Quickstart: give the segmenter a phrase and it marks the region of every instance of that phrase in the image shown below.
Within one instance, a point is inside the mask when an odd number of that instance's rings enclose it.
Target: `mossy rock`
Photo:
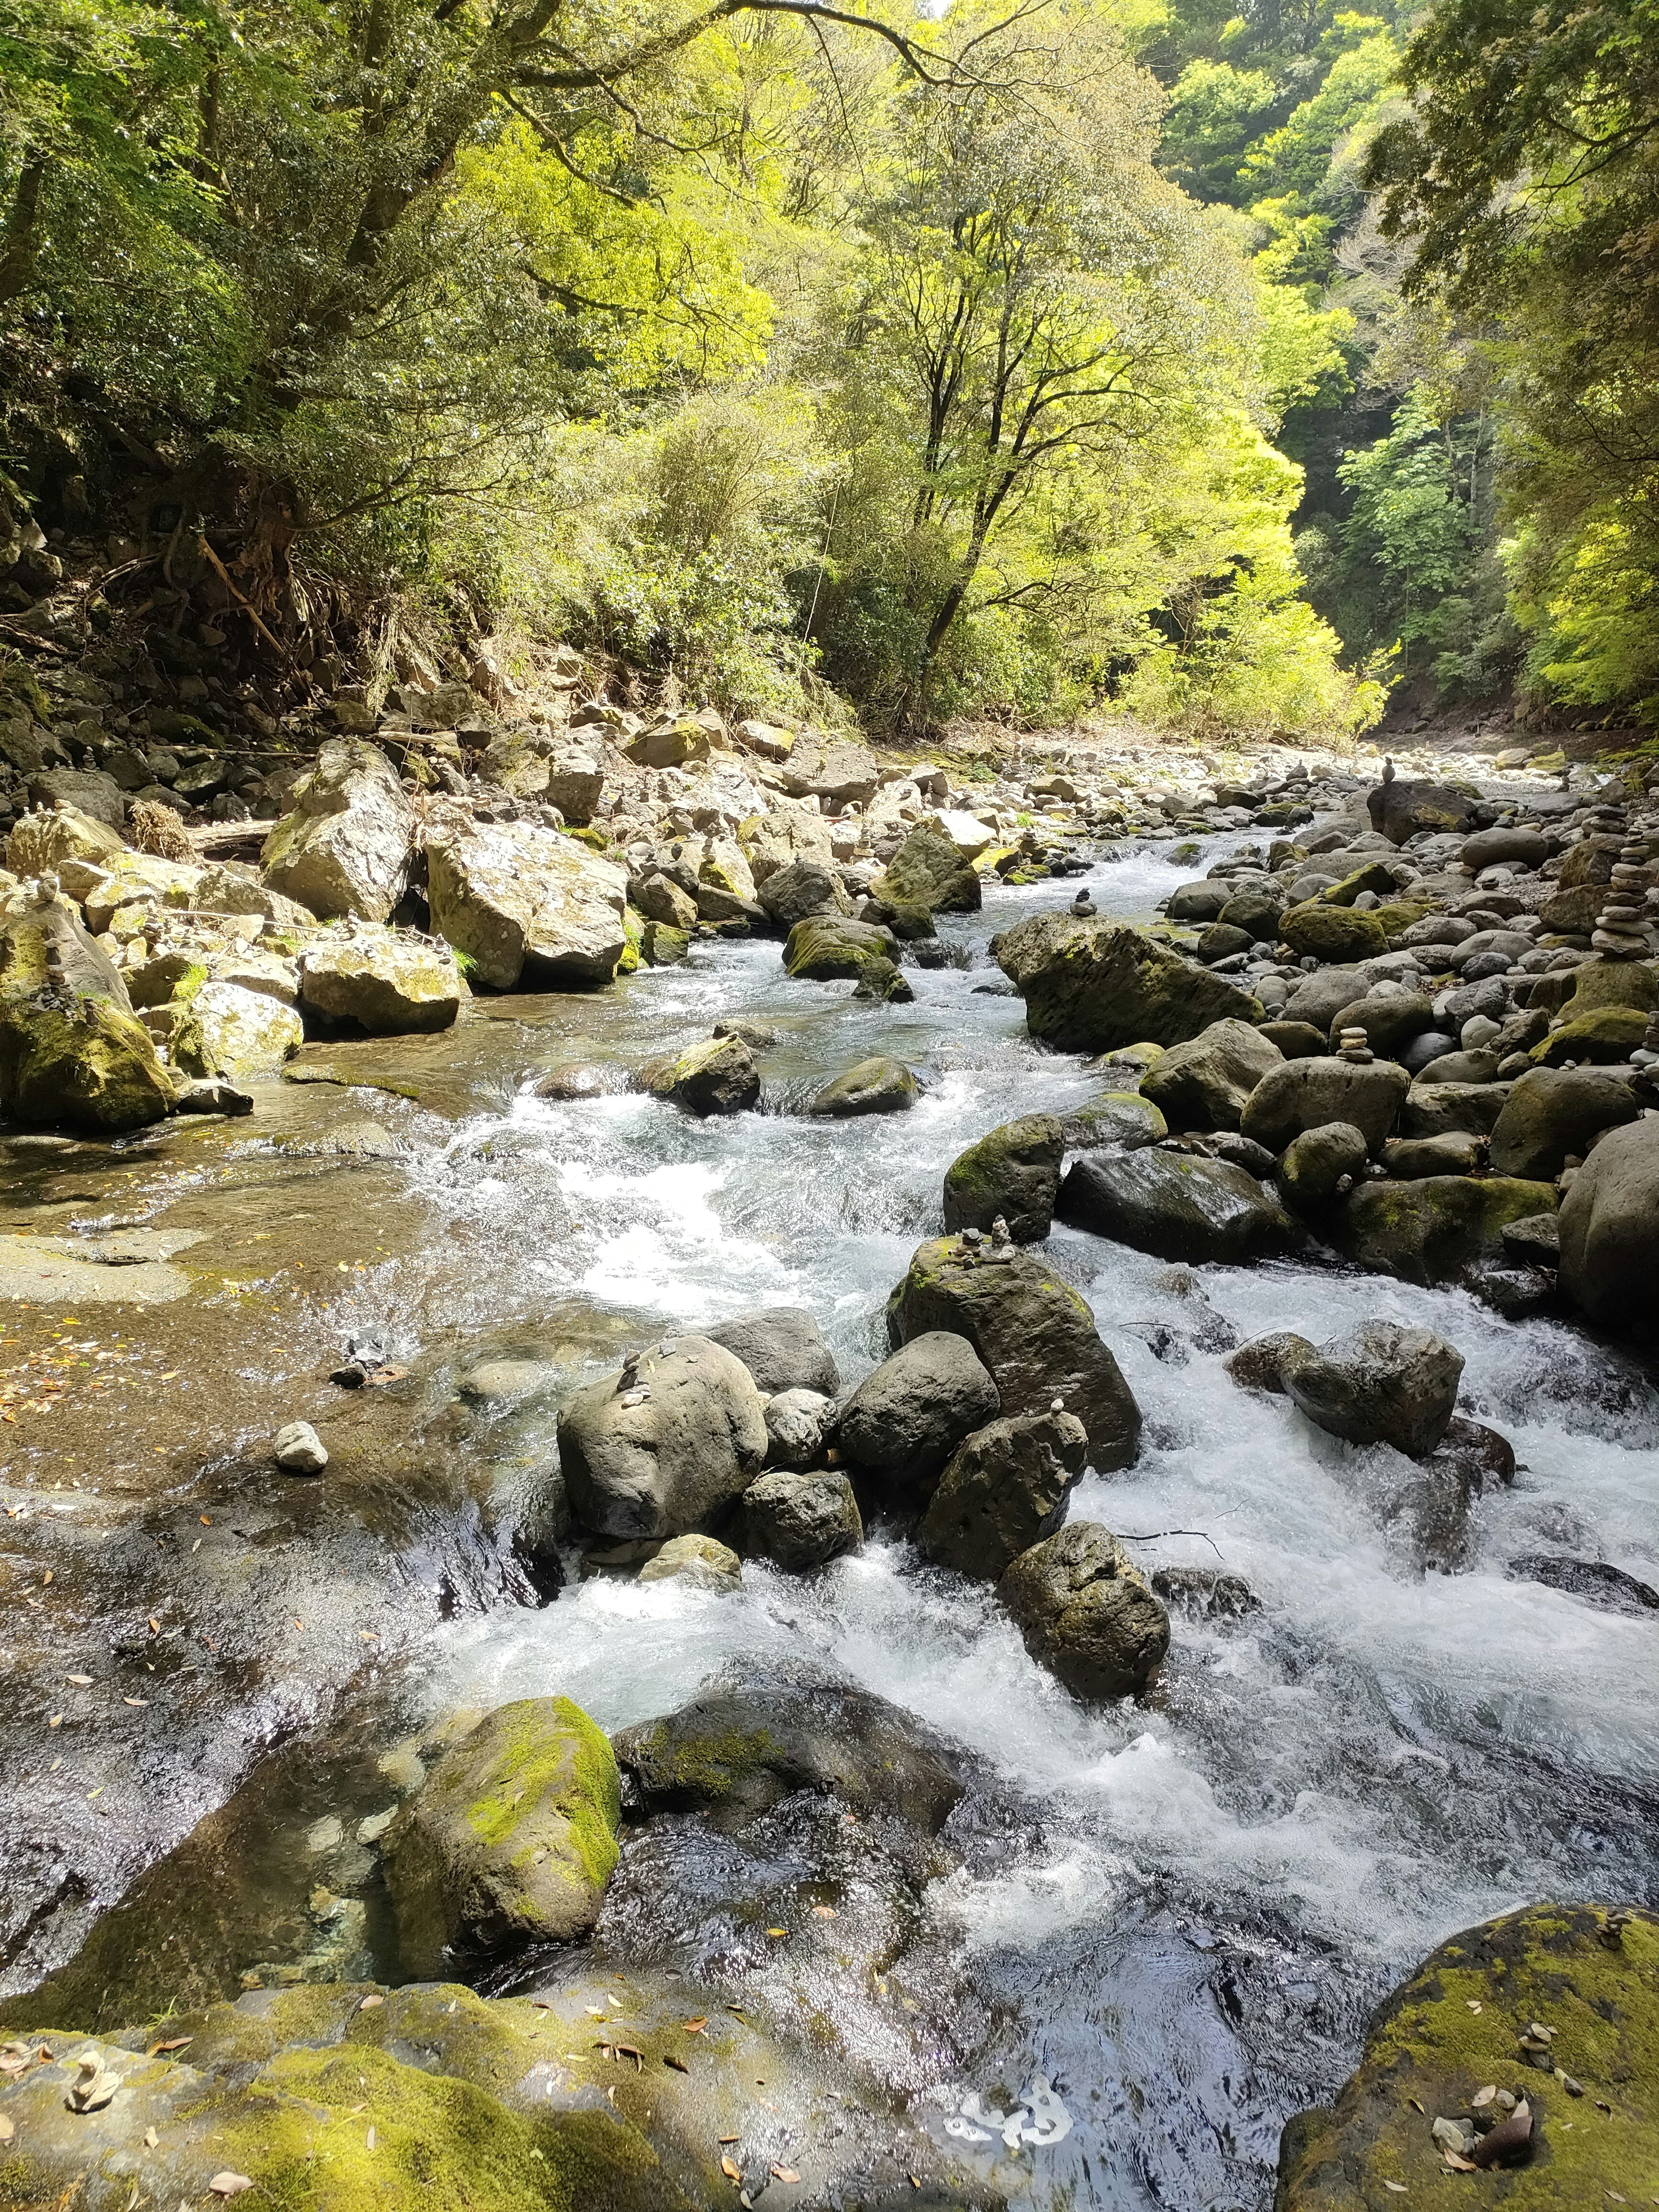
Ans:
[[[1352,908],[1356,898],[1368,891],[1382,900],[1391,897],[1395,889],[1395,878],[1389,866],[1378,860],[1366,863],[1338,882],[1316,895],[1319,902],[1328,905]]]
[[[1377,956],[1386,951],[1388,931],[1377,915],[1344,906],[1331,906],[1318,897],[1288,908],[1280,921],[1280,935],[1299,958],[1311,957],[1324,963],[1345,963]]]
[[[1528,1056],[1536,1066],[1559,1067],[1570,1061],[1607,1063],[1623,1061],[1644,1043],[1650,1018],[1647,1012],[1638,1006],[1604,1005],[1569,1019],[1532,1049]]]
[[[646,921],[641,933],[640,952],[645,965],[656,967],[675,964],[686,959],[689,955],[690,940],[689,932],[659,922]]]
[[[1346,1202],[1334,1230],[1334,1242],[1360,1265],[1425,1286],[1453,1279],[1468,1268],[1502,1257],[1502,1231],[1509,1223],[1555,1212],[1559,1200],[1553,1182],[1500,1176],[1434,1176],[1413,1182],[1376,1181],[1359,1185]]]
[[[630,904],[623,909],[624,949],[615,972],[618,975],[635,973],[645,962],[644,940],[647,921],[635,907]]]
[[[1561,1005],[1568,1020],[1576,1019],[1587,1013],[1606,1007],[1635,1008],[1648,1013],[1659,1007],[1659,971],[1644,962],[1599,958],[1589,961],[1568,972],[1569,992]],[[1536,985],[1532,1003],[1540,1003]]]
[[[944,1182],[944,1222],[948,1233],[972,1228],[988,1231],[1000,1216],[1016,1243],[1041,1242],[1049,1232],[1066,1140],[1059,1118],[1042,1114],[1022,1116],[996,1127],[959,1155],[946,1171]],[[1158,1111],[1147,1105],[1144,1116]]]
[[[441,1973],[450,1951],[496,1952],[513,1941],[570,1940],[591,1929],[617,1861],[621,1790],[615,1759],[605,1735],[570,1699],[556,1698],[517,1701],[499,1708],[438,1762],[421,1790],[401,1808],[386,1837],[383,1856],[405,1963],[416,1974]]]
[[[1079,919],[1066,913],[1031,915],[992,941],[992,954],[1025,1000],[1029,1033],[1060,1050],[1101,1054],[1148,1040],[1167,1048],[1197,1036],[1214,1021],[1232,1018],[1255,1022],[1263,1012],[1258,1001],[1225,980],[1181,957],[1147,932],[1104,918]]]
[[[1114,1146],[1133,1148],[1155,1144],[1169,1134],[1166,1119],[1159,1109],[1136,1091],[1109,1090],[1060,1117],[1063,1139],[1068,1147],[1085,1149]]]
[[[928,917],[937,912],[975,912],[981,904],[981,880],[975,868],[963,855],[937,819],[927,821],[912,830],[882,874],[870,887],[873,898],[897,908],[920,908]]]
[[[761,1085],[750,1047],[740,1037],[726,1036],[703,1039],[681,1054],[668,1054],[642,1065],[638,1078],[641,1087],[651,1095],[679,1104],[702,1116],[729,1114],[752,1108],[759,1099]]]
[[[890,963],[897,944],[890,931],[834,915],[813,915],[793,926],[782,951],[786,973],[793,980],[860,980],[873,962]]]
[[[118,1133],[153,1123],[171,1111],[174,1093],[149,1033],[135,1018],[107,1002],[82,998],[55,1002],[45,994],[37,1000],[12,1001],[0,1009],[0,1108],[9,1118],[35,1126],[67,1126],[100,1135]]]
[[[1375,2014],[1360,2064],[1330,2108],[1305,2112],[1291,2120],[1282,2136],[1276,2212],[1370,2212],[1389,2203],[1451,2203],[1459,2190],[1503,2212],[1578,2212],[1611,2202],[1646,2202],[1659,2181],[1659,1921],[1638,1910],[1617,1923],[1604,1906],[1540,1904],[1452,1936]],[[1529,2103],[1534,2121],[1532,2155],[1526,2164],[1463,2176],[1450,2170],[1431,2131],[1437,2118],[1468,2118],[1477,2093],[1491,2086]],[[1547,2054],[1523,2052],[1519,2040],[1534,2021],[1555,2032]],[[1583,2089],[1573,2096],[1556,2069]]]

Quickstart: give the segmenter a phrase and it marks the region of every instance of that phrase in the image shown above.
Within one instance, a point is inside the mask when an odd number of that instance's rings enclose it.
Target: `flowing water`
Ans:
[[[541,1609],[504,1603],[442,1630],[422,1693],[428,1711],[562,1692],[612,1729],[670,1711],[718,1673],[756,1681],[804,1664],[875,1691],[980,1753],[1018,1812],[1016,1847],[973,1854],[930,1887],[915,1952],[944,1962],[936,1988],[972,1992],[972,2033],[890,2045],[858,1990],[840,1990],[844,2039],[939,2130],[969,2090],[1005,2094],[1044,2074],[1076,2122],[1063,2142],[997,2163],[998,2183],[1035,2205],[1261,2208],[1270,2200],[1278,2130],[1290,2112],[1332,2092],[1354,2063],[1368,2008],[1421,1955],[1454,1929],[1540,1896],[1650,1898],[1659,1744],[1652,1723],[1656,1626],[1504,1574],[1510,1558],[1544,1551],[1607,1560],[1653,1580],[1658,1398],[1633,1363],[1560,1322],[1502,1321],[1460,1291],[1425,1291],[1310,1261],[1194,1273],[1059,1227],[1043,1249],[1087,1297],[1145,1412],[1145,1448],[1132,1471],[1083,1480],[1071,1510],[1126,1535],[1142,1566],[1223,1567],[1247,1581],[1261,1607],[1237,1618],[1176,1615],[1170,1663],[1147,1705],[1085,1709],[1033,1663],[992,1595],[884,1540],[805,1580],[750,1563],[740,1596],[591,1578]],[[544,1347],[548,1315],[589,1316],[570,1381],[615,1364],[595,1315],[636,1332],[708,1324],[762,1304],[808,1307],[853,1380],[886,1352],[883,1306],[919,1240],[937,1231],[941,1174],[963,1146],[1013,1115],[1080,1104],[1101,1080],[1035,1047],[987,949],[992,933],[1074,890],[990,890],[983,913],[944,924],[959,964],[910,974],[914,1006],[855,1006],[844,986],[787,982],[773,943],[724,943],[590,1002],[561,1000],[538,1036],[561,1057],[629,1060],[739,1016],[773,1026],[764,1112],[704,1122],[633,1094],[551,1103],[499,1080],[497,1105],[450,1123],[410,1115],[410,1177],[431,1224],[421,1245],[360,1275],[335,1316],[410,1352],[440,1324],[474,1351]],[[1504,1431],[1522,1462],[1515,1486],[1478,1502],[1468,1571],[1424,1575],[1391,1512],[1404,1462],[1323,1437],[1282,1401],[1241,1392],[1221,1367],[1229,1345],[1270,1328],[1327,1338],[1370,1316],[1433,1327],[1466,1354],[1463,1409]],[[912,1112],[828,1123],[792,1111],[826,1075],[878,1051],[908,1061],[925,1086]],[[1193,869],[1154,847],[1099,865],[1089,885],[1102,911],[1140,918]],[[512,1430],[515,1455],[532,1468],[551,1443],[552,1408],[532,1405]],[[502,1035],[507,1000],[473,1024]]]

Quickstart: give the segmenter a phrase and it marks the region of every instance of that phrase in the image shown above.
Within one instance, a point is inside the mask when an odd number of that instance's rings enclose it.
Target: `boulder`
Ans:
[[[1509,1084],[1412,1084],[1401,1117],[1401,1134],[1412,1138],[1432,1138],[1456,1133],[1490,1136],[1510,1093]]]
[[[1571,972],[1571,989],[1560,1007],[1564,1019],[1575,1020],[1585,1013],[1612,1006],[1634,1008],[1645,1012],[1659,1012],[1659,969],[1644,962],[1598,958],[1584,962]]]
[[[769,1441],[767,1459],[769,1467],[801,1470],[815,1468],[822,1458],[834,1402],[831,1397],[811,1389],[790,1389],[767,1399],[763,1411]]]
[[[64,1126],[94,1134],[111,1134],[155,1122],[171,1109],[175,1087],[157,1059],[154,1040],[135,1016],[119,975],[65,901],[55,899],[0,920],[0,1115],[30,1126]]]
[[[640,933],[639,948],[640,957],[647,966],[656,967],[675,964],[687,959],[690,951],[690,936],[687,930],[655,921],[647,921]]]
[[[67,806],[118,833],[125,821],[125,794],[113,777],[98,771],[47,769],[29,776],[27,793],[35,805],[42,807]]]
[[[1460,854],[1461,865],[1476,873],[1498,862],[1515,862],[1530,872],[1539,869],[1550,856],[1550,844],[1543,831],[1518,825],[1479,831],[1465,839]]]
[[[758,902],[776,926],[791,932],[798,922],[816,915],[850,916],[850,902],[836,869],[823,862],[805,859],[790,862],[770,872],[759,884]]]
[[[768,1443],[761,1396],[748,1370],[733,1352],[706,1338],[681,1334],[629,1359],[618,1374],[578,1390],[562,1407],[556,1425],[559,1452],[572,1510],[583,1525],[598,1534],[655,1540],[687,1533],[729,1510],[761,1470]]]
[[[1603,1131],[1638,1120],[1643,1109],[1629,1084],[1594,1068],[1537,1069],[1519,1077],[1512,1085],[1492,1131],[1489,1161],[1495,1173],[1534,1180],[1552,1180],[1560,1172],[1569,1155],[1584,1158],[1593,1139]]]
[[[275,1075],[304,1041],[303,1022],[294,1009],[266,993],[226,981],[204,983],[189,1003],[188,1019],[192,1033],[188,1042],[175,1030],[173,1048],[174,1061],[188,1074],[199,1077],[222,1075],[238,1080]]]
[[[1316,1212],[1335,1199],[1346,1177],[1350,1183],[1363,1173],[1370,1152],[1364,1133],[1352,1123],[1339,1121],[1301,1132],[1287,1145],[1278,1168],[1278,1183],[1287,1203],[1302,1212]]]
[[[908,1110],[915,1103],[918,1089],[914,1073],[900,1061],[878,1055],[860,1062],[828,1082],[812,1097],[805,1109],[809,1115],[834,1118],[888,1114]]]
[[[1650,2075],[1649,2053],[1659,2032],[1659,1917],[1643,1908],[1543,1901],[1449,1936],[1372,2014],[1358,2068],[1331,2103],[1295,2115],[1282,2131],[1276,2212],[1335,2212],[1446,2197],[1462,2189],[1514,2212],[1553,2212],[1652,2194],[1645,2180],[1659,2166],[1659,2119],[1650,2099],[1631,2094]],[[1450,2121],[1470,2167],[1494,2169],[1449,2177],[1437,2123]],[[1559,2041],[1529,2037],[1529,2049],[1516,2041],[1534,2020],[1553,2030]],[[1598,2126],[1577,2115],[1613,2113]]]
[[[785,971],[793,981],[860,980],[877,963],[889,966],[898,945],[892,933],[884,928],[834,915],[811,915],[790,928],[782,955]]]
[[[1061,1117],[1060,1125],[1065,1146],[1071,1149],[1118,1147],[1133,1149],[1159,1142],[1169,1133],[1168,1124],[1158,1109],[1135,1091],[1109,1091]]]
[[[386,1830],[380,1853],[406,1970],[422,1978],[442,1978],[456,1954],[496,1954],[514,1944],[576,1939],[592,1929],[617,1860],[621,1797],[617,1763],[605,1734],[570,1699],[550,1698],[517,1701],[497,1709],[441,1757]]]
[[[258,915],[287,931],[310,931],[316,918],[296,901],[270,888],[250,866],[232,863],[211,865],[198,871],[174,866],[174,878],[190,881],[189,894],[175,902],[212,914]]]
[[[966,1337],[942,1329],[922,1332],[902,1345],[856,1389],[836,1423],[836,1442],[842,1455],[860,1468],[908,1486],[930,1488],[960,1440],[997,1414],[1000,1402],[995,1382]]]
[[[1246,1170],[1231,1162],[1156,1147],[1130,1152],[1085,1154],[1073,1163],[1060,1188],[1055,1212],[1065,1223],[1166,1260],[1239,1265],[1293,1250],[1304,1241],[1303,1233],[1270,1190]]]
[[[1306,1021],[1279,1019],[1262,1023],[1259,1034],[1276,1046],[1284,1059],[1302,1059],[1324,1056],[1329,1049],[1327,1034]]]
[[[556,832],[528,824],[480,824],[453,812],[429,826],[427,836],[428,894],[434,929],[471,963],[468,972],[490,988],[591,987],[611,981],[628,946],[623,916],[627,901],[627,872]]]
[[[1573,1178],[1560,1212],[1560,1280],[1563,1289],[1595,1322],[1624,1332],[1650,1334],[1659,1316],[1659,1119],[1647,1118],[1603,1134]]]
[[[884,957],[873,957],[866,962],[852,994],[853,1000],[880,1003],[907,1004],[913,1001],[915,994],[908,981],[893,962]]]
[[[1169,1650],[1168,1614],[1111,1533],[1096,1522],[1073,1522],[1030,1548],[1011,1563],[998,1588],[1031,1655],[1077,1697],[1091,1702],[1142,1694]]]
[[[1170,896],[1165,908],[1167,919],[1172,922],[1206,924],[1216,922],[1231,895],[1228,884],[1218,879],[1202,878],[1179,886]]]
[[[720,1594],[736,1591],[742,1587],[741,1563],[736,1552],[705,1534],[691,1533],[667,1540],[641,1568],[636,1580],[642,1583],[673,1580],[687,1586]]]
[[[1386,1443],[1413,1458],[1424,1458],[1443,1441],[1453,1417],[1464,1360],[1455,1346],[1429,1331],[1374,1319],[1295,1361],[1285,1373],[1287,1393],[1308,1418],[1326,1431],[1360,1445]]]
[[[1283,1019],[1308,1024],[1320,1032],[1322,1038],[1328,1035],[1334,1016],[1345,1006],[1369,994],[1370,980],[1363,969],[1349,964],[1312,973],[1293,988],[1284,1008]]]
[[[584,827],[592,822],[603,793],[604,774],[599,762],[590,754],[562,748],[547,761],[543,792],[545,800],[557,810],[567,824]]]
[[[1194,949],[1198,959],[1206,966],[1248,954],[1256,942],[1246,930],[1218,921],[1206,927],[1202,933]]]
[[[1030,1115],[1001,1125],[959,1155],[945,1174],[943,1195],[944,1223],[948,1234],[972,1227],[988,1232],[1000,1216],[1016,1243],[1038,1243],[1048,1234],[1059,1187],[1065,1141],[1060,1120],[1051,1115]]]
[[[744,1493],[743,1506],[745,1547],[751,1555],[766,1557],[787,1572],[805,1572],[859,1548],[863,1542],[863,1526],[851,1483],[843,1473],[768,1471]]]
[[[1066,915],[1036,915],[992,940],[993,954],[1025,1000],[1030,1034],[1060,1050],[1104,1053],[1144,1041],[1170,1047],[1197,1036],[1212,1023],[1231,1018],[1250,1021],[1261,1012],[1258,1003],[1227,981],[1183,959],[1139,929],[1103,918],[1079,921]]]
[[[1244,1107],[1258,1083],[1284,1060],[1277,1047],[1249,1022],[1231,1018],[1212,1023],[1196,1037],[1172,1046],[1146,1071],[1139,1093],[1162,1111],[1169,1126],[1179,1131],[1237,1131]]]
[[[1016,1558],[1059,1528],[1065,1518],[1073,1487],[1084,1471],[1089,1443],[1083,1425],[1070,1413],[1052,1411],[999,1419],[966,1437],[948,1461],[917,1532],[917,1543],[935,1563],[977,1579],[999,1581]]]
[[[778,781],[790,796],[829,799],[834,805],[867,804],[879,787],[881,769],[877,757],[866,745],[848,738],[820,737],[803,732],[778,768]]]
[[[1103,1474],[1130,1465],[1139,1450],[1140,1417],[1138,1406],[1079,1293],[1028,1249],[980,1255],[956,1238],[940,1238],[918,1246],[904,1280],[896,1287],[887,1306],[890,1340],[896,1347],[934,1330],[953,1331],[966,1338],[994,1379],[1005,1415],[1048,1411],[1056,1397],[1083,1422],[1089,1438],[1091,1464]]]
[[[1332,1233],[1340,1249],[1361,1265],[1425,1286],[1451,1280],[1472,1267],[1502,1258],[1504,1229],[1512,1221],[1554,1210],[1557,1196],[1552,1183],[1499,1177],[1437,1176],[1413,1182],[1376,1181],[1358,1185],[1345,1203]]]
[[[372,1036],[431,1032],[452,1026],[469,991],[449,948],[365,925],[342,935],[333,933],[311,938],[299,956],[299,994],[304,1006],[331,1018],[355,1021]]]
[[[1313,957],[1322,963],[1351,963],[1381,955],[1387,950],[1387,933],[1382,922],[1370,912],[1326,903],[1322,897],[1289,907],[1279,919],[1279,936],[1298,957]]]
[[[1263,889],[1248,888],[1230,897],[1218,917],[1218,925],[1241,932],[1252,943],[1273,943],[1279,939],[1280,918],[1286,904],[1283,896]]]
[[[675,1103],[702,1116],[728,1115],[751,1109],[760,1098],[761,1083],[750,1048],[741,1038],[731,1037],[705,1039],[682,1053],[665,1054],[641,1066],[638,1078],[641,1088],[653,1097]]]
[[[749,1370],[759,1392],[766,1397],[800,1389],[832,1396],[840,1389],[840,1378],[835,1358],[814,1317],[802,1307],[781,1307],[749,1312],[707,1329],[705,1335],[735,1355]]]
[[[1570,1062],[1611,1063],[1623,1061],[1644,1045],[1650,1018],[1648,1012],[1637,1007],[1608,1005],[1571,1018],[1532,1049],[1528,1057],[1539,1066],[1553,1069]]]
[[[1282,1153],[1295,1137],[1305,1131],[1340,1121],[1360,1129],[1371,1155],[1379,1154],[1385,1139],[1391,1133],[1411,1085],[1406,1072],[1390,1061],[1352,1062],[1334,1056],[1288,1061],[1270,1072],[1254,1091],[1241,1117],[1241,1132],[1277,1155]]]
[[[690,931],[698,919],[697,902],[680,884],[659,870],[629,888],[632,900],[639,913],[649,921],[682,931]]]
[[[64,889],[78,899],[84,892],[75,872],[114,871],[136,857],[117,827],[67,804],[25,813],[10,830],[6,847],[6,866],[13,875],[24,879],[50,870],[59,874]]]
[[[1498,1060],[1496,1052],[1478,1048],[1440,1054],[1417,1071],[1416,1084],[1429,1090],[1445,1083],[1462,1086],[1484,1085],[1496,1080]]]
[[[323,744],[314,769],[294,788],[294,811],[276,823],[265,838],[261,861],[270,886],[323,919],[347,916],[380,923],[387,919],[405,890],[415,847],[416,816],[390,762],[378,746],[344,738]]]
[[[1339,1009],[1328,1027],[1332,1048],[1339,1043],[1342,1030],[1357,1028],[1364,1030],[1372,1050],[1390,1060],[1420,1034],[1431,1029],[1434,1023],[1433,1004],[1425,994],[1397,988],[1367,993]]]
[[[883,872],[871,884],[871,896],[894,907],[918,906],[930,915],[940,912],[971,913],[980,911],[982,890],[978,873],[937,820],[924,823],[911,830]]]
[[[1433,1137],[1392,1139],[1383,1146],[1382,1164],[1389,1176],[1400,1180],[1419,1180],[1431,1176],[1469,1175],[1479,1170],[1486,1157],[1486,1144],[1479,1136],[1465,1132],[1447,1132]]]
[[[1314,1355],[1315,1347],[1308,1339],[1291,1331],[1274,1331],[1249,1340],[1223,1360],[1224,1370],[1239,1386],[1283,1396],[1289,1394],[1289,1376],[1298,1363]]]
[[[1472,823],[1474,801],[1466,793],[1427,781],[1396,778],[1391,762],[1386,763],[1382,781],[1367,794],[1367,809],[1373,830],[1399,847],[1420,830],[1449,832],[1466,830]]]

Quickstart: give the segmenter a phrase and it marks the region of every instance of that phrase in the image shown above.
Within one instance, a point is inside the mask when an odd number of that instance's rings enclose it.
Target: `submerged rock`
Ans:
[[[918,1088],[915,1076],[901,1061],[878,1055],[861,1061],[826,1083],[812,1097],[805,1109],[809,1115],[834,1118],[884,1114],[907,1110],[915,1104]]]
[[[981,1258],[961,1239],[943,1238],[921,1244],[888,1304],[888,1335],[896,1346],[933,1329],[949,1330],[967,1338],[994,1381],[1005,1415],[1048,1411],[1055,1398],[1082,1421],[1089,1437],[1090,1463],[1103,1473],[1131,1465],[1139,1449],[1141,1414],[1081,1295],[1030,1251],[1015,1249]]]
[[[1142,1693],[1169,1650],[1168,1614],[1111,1533],[1097,1523],[1073,1522],[1019,1556],[1008,1568],[998,1587],[1032,1656],[1078,1697],[1094,1702]]]
[[[1316,1353],[1311,1340],[1291,1331],[1275,1331],[1248,1340],[1224,1360],[1223,1364],[1229,1376],[1242,1387],[1281,1395],[1289,1395],[1289,1378],[1296,1365]]]
[[[970,1227],[989,1232],[999,1216],[1005,1220],[1010,1235],[1017,1243],[1037,1243],[1048,1235],[1059,1188],[1065,1140],[1060,1120],[1050,1115],[1030,1115],[1002,1124],[961,1153],[945,1173],[943,1200],[945,1228],[951,1234]]]
[[[415,1975],[434,1978],[458,1952],[496,1953],[510,1944],[580,1936],[592,1925],[617,1861],[620,1804],[617,1763],[604,1733],[570,1699],[554,1698],[520,1701],[501,1707],[445,1753],[387,1830],[381,1854],[404,1960]]]
[[[1081,1423],[1069,1413],[1052,1412],[999,1419],[969,1436],[949,1459],[916,1534],[921,1547],[936,1563],[978,1579],[998,1581],[1016,1558],[1058,1528],[1065,1519],[1072,1489],[1085,1470],[1088,1438]]]
[[[583,1525],[598,1534],[628,1538],[661,1539],[690,1532],[732,1505],[761,1469],[768,1442],[761,1397],[749,1372],[735,1354],[708,1339],[686,1334],[632,1358],[617,1375],[578,1390],[562,1405],[557,1424],[559,1449],[572,1510]]]
[[[666,1054],[647,1062],[639,1071],[639,1086],[652,1096],[675,1103],[703,1117],[728,1115],[752,1109],[760,1098],[761,1081],[750,1046],[738,1036],[705,1039],[682,1053]]]
[[[1504,1571],[1511,1578],[1530,1580],[1602,1609],[1636,1614],[1659,1612],[1659,1591],[1625,1571],[1603,1562],[1555,1555],[1528,1554],[1510,1559]]]
[[[1359,1445],[1386,1442],[1413,1458],[1424,1458],[1442,1442],[1452,1419],[1465,1361],[1455,1346],[1429,1331],[1374,1319],[1293,1360],[1284,1370],[1285,1387],[1298,1407],[1321,1428]]]

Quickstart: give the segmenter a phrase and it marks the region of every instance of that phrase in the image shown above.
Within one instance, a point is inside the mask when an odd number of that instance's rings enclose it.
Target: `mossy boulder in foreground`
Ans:
[[[1509,2212],[1579,2212],[1610,2202],[1644,2203],[1659,2190],[1659,1921],[1645,1911],[1616,1914],[1601,1906],[1536,1905],[1451,1937],[1382,2005],[1372,2021],[1360,2064],[1332,2106],[1299,2113],[1283,2131],[1276,2212],[1366,2212],[1389,2203],[1475,2202]],[[1450,2167],[1432,2131],[1437,2118],[1457,2121],[1488,2108],[1474,2100],[1491,2088],[1528,2103],[1534,2121],[1530,2154],[1524,2161],[1468,2174]]]
[[[112,1133],[154,1122],[171,1110],[174,1091],[148,1031],[136,1018],[120,977],[66,902],[54,901],[10,918],[0,930],[0,1113],[23,1123],[66,1126],[97,1134]]]
[[[420,1790],[403,1807],[386,1839],[386,1869],[406,1965],[416,1973],[438,1974],[452,1950],[498,1951],[509,1942],[574,1938],[591,1929],[618,1856],[619,1781],[614,1754],[604,1733],[570,1699],[556,1698],[516,1701],[499,1708],[440,1760]]]

